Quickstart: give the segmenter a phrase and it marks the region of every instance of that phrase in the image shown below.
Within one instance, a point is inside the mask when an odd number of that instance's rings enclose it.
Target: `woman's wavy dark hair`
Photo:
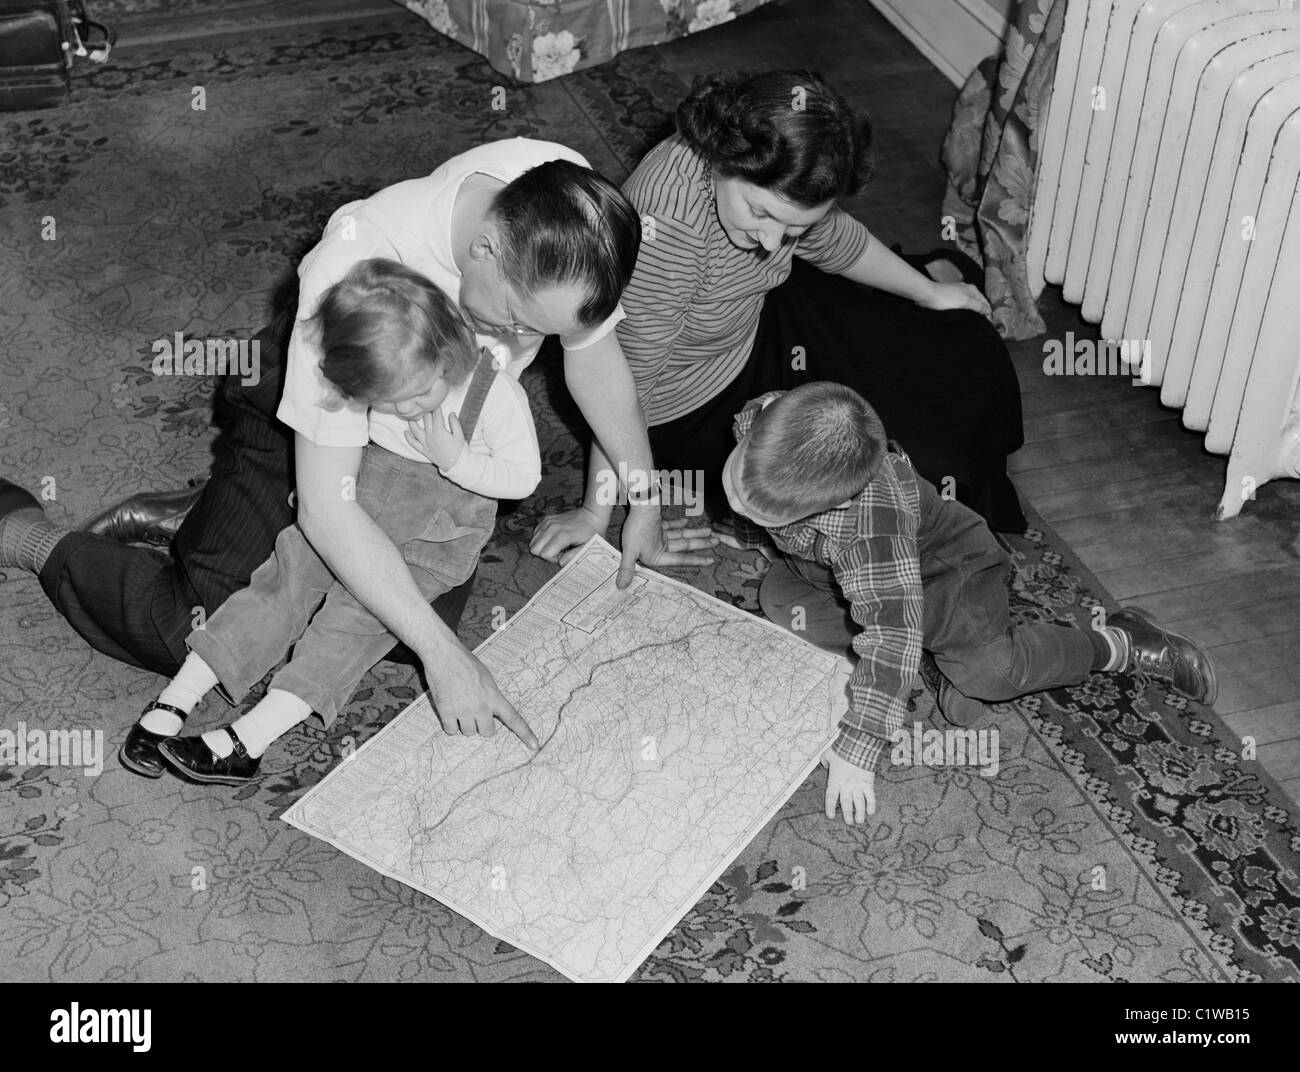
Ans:
[[[859,114],[816,72],[805,70],[779,70],[754,73],[735,72],[697,77],[690,93],[676,111],[678,133],[724,178],[738,178],[773,192],[802,207],[812,208],[838,197],[859,192],[870,177],[871,124],[867,115]]]

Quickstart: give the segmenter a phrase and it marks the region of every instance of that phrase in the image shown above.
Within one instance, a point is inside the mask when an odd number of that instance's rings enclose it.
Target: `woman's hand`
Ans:
[[[711,528],[713,536],[716,542],[736,550],[745,551],[758,551],[769,562],[775,562],[777,555],[776,548],[770,541],[757,546],[743,542],[737,534],[735,526],[730,520],[713,521]]]
[[[623,589],[633,580],[637,560],[651,567],[712,564],[716,559],[709,551],[717,542],[707,525],[692,524],[689,518],[661,523],[659,510],[650,506],[631,506],[622,531],[622,560],[616,584]],[[549,561],[565,565],[592,536],[604,533],[608,522],[584,506],[571,511],[547,516],[538,526],[530,543],[530,552]]]
[[[937,310],[970,309],[979,313],[987,318],[991,317],[991,306],[982,293],[973,284],[963,283],[947,283],[932,281],[932,285],[917,302],[921,307]]]
[[[445,426],[440,411],[434,410],[417,421],[409,421],[405,435],[406,441],[444,472],[455,465],[465,447],[466,442],[456,414],[450,415]]]

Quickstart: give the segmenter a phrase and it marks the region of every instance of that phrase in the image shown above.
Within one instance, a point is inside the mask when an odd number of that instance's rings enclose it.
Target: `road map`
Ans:
[[[849,664],[770,623],[671,578],[641,568],[628,590],[615,588],[620,554],[597,536],[475,652],[543,744],[535,755],[503,727],[491,738],[444,734],[426,693],[289,808],[281,818],[369,866],[436,899],[484,929],[579,981],[625,981],[808,776],[831,740],[845,705]]]

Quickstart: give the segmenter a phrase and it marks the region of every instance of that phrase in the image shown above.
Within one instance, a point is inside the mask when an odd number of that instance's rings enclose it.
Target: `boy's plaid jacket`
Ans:
[[[894,734],[903,728],[907,693],[917,675],[922,654],[923,626],[923,595],[918,536],[921,519],[922,478],[917,475],[906,455],[891,447],[872,482],[844,508],[835,508],[784,527],[765,529],[781,552],[830,568],[850,605],[852,617],[860,628],[852,643],[858,660],[849,683],[851,703],[832,748],[837,756],[859,767],[873,771]],[[772,392],[751,401],[735,418],[734,430],[737,442],[747,434],[761,408],[783,392]],[[925,486],[937,498],[934,487]]]

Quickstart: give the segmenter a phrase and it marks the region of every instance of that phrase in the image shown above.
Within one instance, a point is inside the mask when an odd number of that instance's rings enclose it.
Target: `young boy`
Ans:
[[[364,449],[359,474],[339,491],[355,499],[400,551],[421,594],[428,600],[467,581],[494,526],[497,498],[526,498],[541,480],[540,453],[526,394],[489,351],[477,356],[474,335],[453,302],[434,283],[396,261],[375,259],[360,261],[323,295],[313,321],[323,355],[317,405],[328,410],[350,405],[366,412],[392,414],[406,421],[405,442],[372,440]],[[123,766],[147,777],[159,777],[167,765],[192,781],[238,785],[253,779],[268,746],[315,711],[327,728],[346,705],[364,673],[396,644],[383,623],[339,582],[296,524],[281,531],[271,557],[186,642],[191,652],[174,678],[133,728],[119,752]],[[199,700],[218,683],[235,703],[283,658],[292,646],[292,658],[273,676],[265,698],[230,726],[197,736],[175,737]]]
[[[732,510],[765,529],[780,553],[760,587],[760,604],[771,619],[825,648],[858,656],[850,684],[850,709],[823,761],[829,767],[825,814],[833,819],[837,803],[847,823],[862,822],[875,811],[874,771],[904,722],[908,692],[929,651],[939,708],[949,721],[965,726],[985,712],[981,701],[1009,700],[1028,693],[1081,682],[1093,672],[1132,672],[1160,678],[1191,699],[1210,705],[1218,691],[1208,658],[1188,639],[1161,629],[1144,611],[1127,607],[1098,630],[1011,621],[1006,581],[1011,562],[980,517],[918,476],[905,453],[888,441],[876,413],[852,388],[820,381],[753,399],[735,418],[736,445],[725,465],[721,479]]]

